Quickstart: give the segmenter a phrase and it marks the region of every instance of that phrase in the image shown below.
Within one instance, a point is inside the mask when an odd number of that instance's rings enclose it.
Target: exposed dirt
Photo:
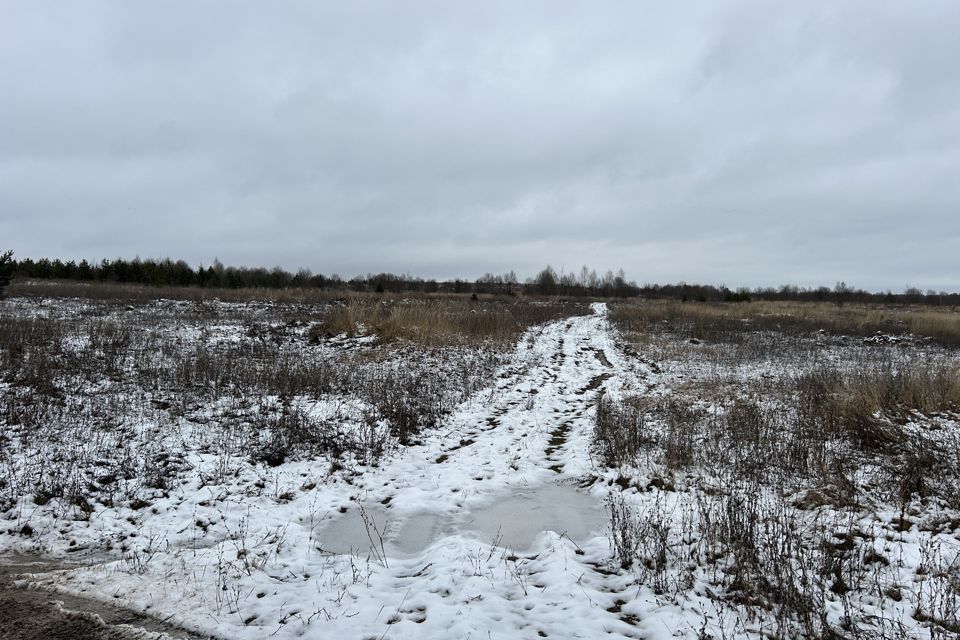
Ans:
[[[17,581],[35,574],[70,568],[61,564],[35,557],[18,555],[0,557],[0,640],[167,640],[173,638],[196,640],[203,638],[150,616],[116,607],[94,600],[26,586],[18,586]]]
[[[600,363],[607,368],[613,368],[613,366],[603,349],[595,347],[586,347],[585,350],[592,352]]]
[[[593,377],[587,385],[581,390],[580,394],[585,394],[588,392],[597,390],[606,380],[613,376],[611,373],[603,373]]]

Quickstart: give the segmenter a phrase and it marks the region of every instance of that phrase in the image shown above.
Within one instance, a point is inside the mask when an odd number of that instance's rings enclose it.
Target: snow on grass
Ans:
[[[721,471],[725,453],[696,469],[649,446],[620,468],[605,468],[593,443],[597,401],[601,395],[618,404],[642,400],[651,411],[644,435],[657,443],[669,427],[656,407],[675,401],[682,405],[673,419],[720,428],[727,413],[724,395],[748,388],[746,382],[793,375],[771,360],[725,355],[710,345],[688,345],[668,360],[669,344],[645,352],[623,347],[600,302],[589,316],[571,318],[529,330],[493,375],[453,385],[470,390],[432,427],[414,435],[405,446],[385,446],[382,455],[289,455],[273,466],[244,454],[229,426],[265,416],[305,414],[313,424],[335,425],[339,438],[385,438],[372,401],[333,390],[321,398],[264,396],[245,404],[218,397],[184,407],[184,421],[141,417],[135,442],[154,442],[150,462],[169,470],[168,486],[141,486],[111,506],[88,503],[89,512],[57,496],[40,505],[32,495],[21,495],[6,515],[11,523],[0,543],[6,549],[40,545],[49,554],[87,554],[89,566],[35,578],[38,583],[158,614],[185,628],[223,638],[303,637],[566,638],[770,637],[849,629],[879,636],[933,638],[956,619],[957,513],[940,501],[912,502],[907,512],[879,502],[849,510],[827,503],[801,508],[795,503],[812,498],[794,487],[749,482]],[[169,328],[162,339],[228,349],[250,337],[234,324],[207,324],[193,332]],[[426,352],[413,352],[378,371],[434,364],[456,376],[470,373]],[[369,342],[340,336],[314,349],[355,352],[360,360],[377,360]],[[302,327],[295,334],[275,331],[296,352],[312,358]],[[943,417],[937,436],[946,446],[957,446],[957,422]],[[13,460],[14,475],[33,469],[26,460]],[[194,307],[168,305],[173,320]],[[840,362],[844,353],[829,347],[827,357]],[[262,334],[278,328],[265,316]],[[929,429],[925,418],[908,429]]]
[[[550,325],[521,340],[517,353],[500,371],[496,384],[460,405],[438,429],[424,435],[421,442],[392,452],[373,466],[357,464],[330,473],[329,465],[312,460],[286,462],[274,468],[246,465],[222,474],[216,454],[193,454],[184,461],[196,479],[155,495],[137,512],[125,507],[100,511],[78,527],[88,539],[117,539],[122,559],[56,577],[57,586],[90,594],[116,596],[136,607],[174,613],[177,624],[226,637],[298,636],[304,633],[348,633],[356,637],[417,633],[429,637],[488,635],[569,636],[572,618],[587,637],[608,629],[631,636],[633,627],[605,609],[614,606],[608,589],[604,488],[592,492],[575,486],[590,468],[589,443],[593,400],[608,368],[594,350],[611,348],[600,315]],[[82,534],[45,536],[49,549],[64,551]],[[581,510],[590,517],[564,527],[561,516]],[[509,515],[528,520],[515,532]],[[329,553],[331,546],[340,552],[353,548],[358,555]],[[492,531],[497,516],[509,521]]]

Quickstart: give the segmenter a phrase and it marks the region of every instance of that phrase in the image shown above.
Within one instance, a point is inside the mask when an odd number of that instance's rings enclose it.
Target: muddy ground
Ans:
[[[155,618],[94,600],[36,588],[28,588],[23,580],[37,574],[67,568],[54,562],[27,556],[8,556],[0,558],[0,640],[168,640],[172,639],[197,640],[201,637],[175,627]]]

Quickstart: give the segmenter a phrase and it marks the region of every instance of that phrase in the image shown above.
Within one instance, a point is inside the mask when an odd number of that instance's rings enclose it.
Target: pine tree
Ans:
[[[2,297],[5,287],[10,284],[16,267],[16,261],[13,260],[13,250],[8,250],[0,255],[0,297]]]

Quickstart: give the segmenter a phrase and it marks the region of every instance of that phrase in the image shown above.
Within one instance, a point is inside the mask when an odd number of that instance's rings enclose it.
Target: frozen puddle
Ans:
[[[486,542],[498,541],[496,545],[517,550],[529,549],[542,531],[552,531],[565,536],[579,544],[584,542],[593,535],[603,533],[607,516],[604,507],[594,498],[570,485],[543,485],[518,489],[513,494],[497,500],[490,504],[470,511],[469,519],[464,528]]]
[[[442,516],[432,513],[422,513],[400,518],[381,506],[351,509],[331,520],[318,533],[319,548],[330,553],[377,557],[382,553],[391,556],[395,554],[415,554],[424,550],[434,541],[446,535],[462,534],[486,543],[516,550],[528,549],[543,531],[553,531],[581,545],[593,535],[603,534],[607,516],[605,509],[595,498],[568,485],[543,485],[521,488],[463,513]]]
[[[398,551],[405,554],[417,553],[425,549],[435,539],[437,532],[437,519],[434,514],[428,513],[410,516],[399,522],[388,510],[378,506],[374,508],[354,508],[332,520],[319,531],[318,544],[323,551],[332,553],[374,557],[384,552],[391,556],[391,551]]]

